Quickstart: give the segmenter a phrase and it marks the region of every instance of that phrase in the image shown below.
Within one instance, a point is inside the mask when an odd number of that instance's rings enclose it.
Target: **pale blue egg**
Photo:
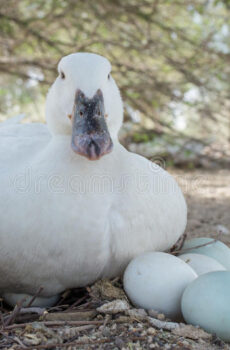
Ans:
[[[182,317],[181,312],[181,297],[186,286],[198,276],[190,266],[180,259],[170,254],[162,252],[146,252],[134,258],[128,265],[125,271],[123,281],[125,291],[132,303],[139,308],[149,309],[153,309],[165,314],[169,318],[178,320]]]
[[[209,332],[214,333],[225,341],[230,341],[230,271],[216,271],[201,275],[187,286],[183,294],[181,304],[181,309],[185,320],[188,324],[197,325]]]
[[[219,262],[221,264],[228,270],[230,270],[230,248],[223,243],[219,241],[215,241],[214,239],[205,237],[201,237],[199,238],[195,238],[185,242],[182,249],[182,254],[189,253],[193,253],[202,254],[213,258]],[[196,248],[189,250],[186,249],[191,248],[204,244],[208,243],[210,242],[214,242],[200,248]]]
[[[203,274],[206,273],[216,271],[224,271],[227,269],[216,260],[209,256],[201,254],[191,253],[186,253],[188,254],[183,254],[179,256],[178,257],[184,261],[196,272],[198,276]]]

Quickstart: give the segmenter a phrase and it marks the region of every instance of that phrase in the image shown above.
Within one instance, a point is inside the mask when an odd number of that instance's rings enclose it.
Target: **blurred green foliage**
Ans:
[[[229,101],[230,45],[229,24],[230,4],[229,0],[222,1],[200,0],[189,1],[181,0],[170,1],[166,0],[100,0],[96,1],[82,0],[0,0],[0,68],[1,74],[0,83],[0,109],[2,116],[8,116],[27,109],[28,105],[34,107],[29,111],[33,114],[39,114],[34,120],[40,119],[42,99],[56,75],[56,65],[61,57],[72,52],[83,51],[94,52],[105,56],[111,61],[113,68],[112,73],[120,88],[126,106],[130,107],[132,112],[125,109],[126,121],[137,111],[140,115],[140,122],[133,132],[133,140],[137,142],[151,141],[150,130],[154,135],[169,134],[184,136],[202,140],[206,138],[214,137],[221,141],[229,138]]]

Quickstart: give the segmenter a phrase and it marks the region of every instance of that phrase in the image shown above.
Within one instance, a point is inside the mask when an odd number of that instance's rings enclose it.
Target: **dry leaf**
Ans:
[[[97,308],[97,311],[101,313],[115,314],[121,312],[123,312],[129,310],[130,307],[126,300],[114,300],[114,301],[106,303],[101,306]]]

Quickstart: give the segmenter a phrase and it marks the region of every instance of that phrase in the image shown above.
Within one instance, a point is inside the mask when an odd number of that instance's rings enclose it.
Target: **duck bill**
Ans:
[[[75,97],[73,112],[71,116],[72,124],[72,135],[71,146],[73,151],[91,160],[97,160],[112,151],[113,145],[107,126],[105,118],[104,103],[103,96],[101,90],[98,90],[95,94],[91,99],[87,98],[81,90],[77,90]]]

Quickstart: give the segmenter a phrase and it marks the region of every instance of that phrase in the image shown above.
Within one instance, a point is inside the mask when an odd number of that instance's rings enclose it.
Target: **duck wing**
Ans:
[[[30,160],[48,144],[51,138],[51,135],[47,128],[45,124],[38,123],[22,124],[18,123],[19,119],[15,119],[10,122],[11,120],[0,124],[0,169],[4,171],[4,170],[17,168],[21,165],[29,163]]]
[[[17,115],[8,119],[3,122],[0,123],[0,128],[3,127],[4,127],[11,124],[17,124],[21,122],[26,116],[25,114],[20,114],[18,115]]]

